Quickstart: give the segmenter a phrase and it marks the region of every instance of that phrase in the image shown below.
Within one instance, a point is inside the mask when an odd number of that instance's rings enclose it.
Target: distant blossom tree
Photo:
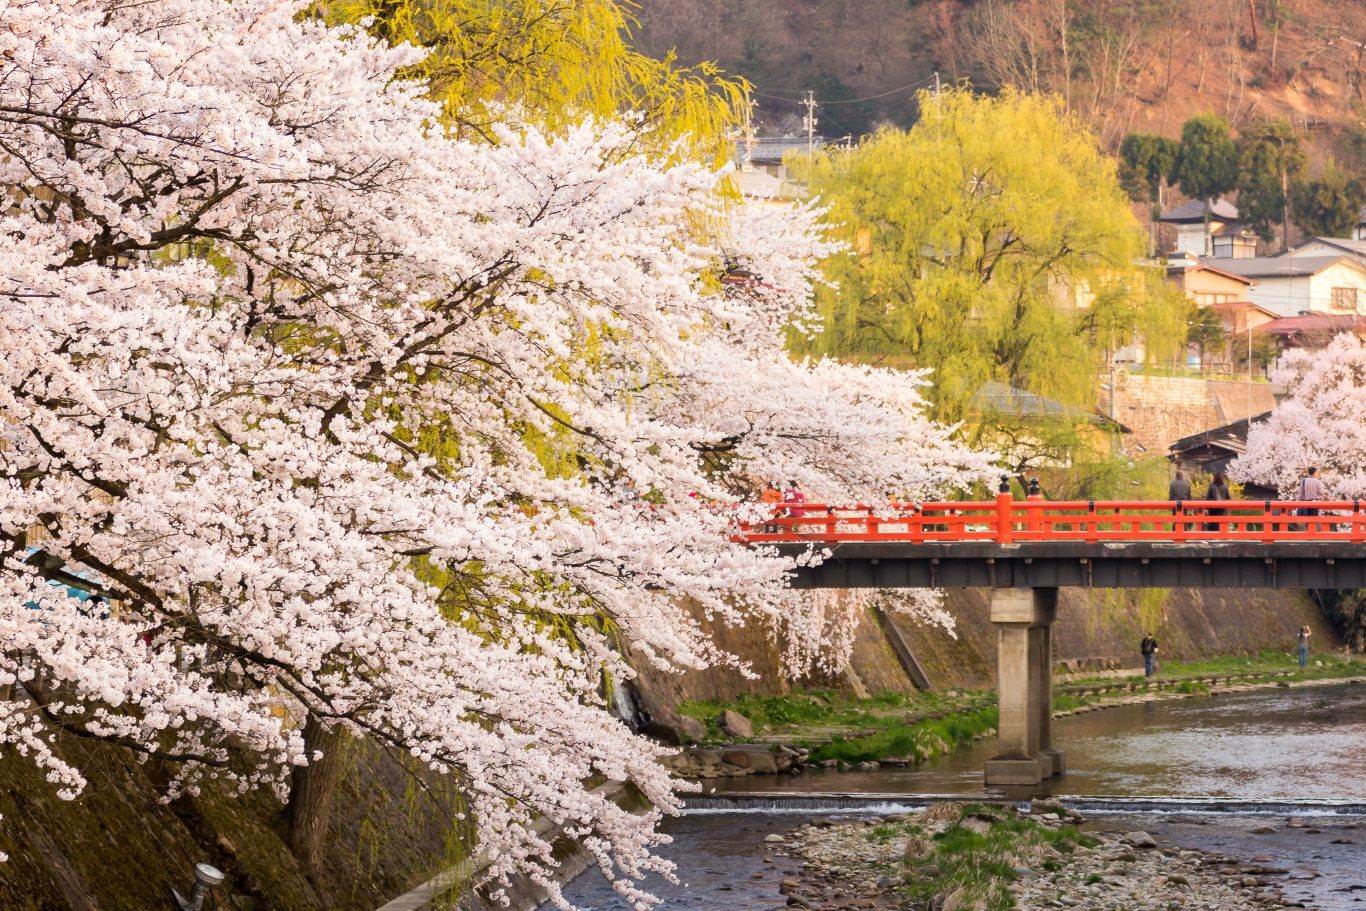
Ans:
[[[1291,394],[1279,403],[1267,421],[1250,428],[1247,453],[1234,463],[1229,474],[1236,479],[1276,488],[1286,497],[1293,496],[1298,479],[1306,467],[1317,466],[1330,496],[1353,499],[1366,496],[1366,425],[1361,418],[1366,412],[1366,342],[1346,332],[1318,351],[1292,350],[1281,359],[1271,375],[1274,382],[1287,384]]]
[[[476,144],[447,136],[421,84],[393,78],[423,54],[301,16],[301,4],[251,0],[161,0],[120,6],[92,0],[16,0],[0,20],[0,178],[10,204],[0,217],[0,471],[0,689],[0,743],[30,757],[67,798],[86,780],[52,743],[54,731],[104,740],[168,764],[172,794],[196,789],[209,774],[243,788],[270,787],[295,810],[297,851],[316,853],[316,811],[327,795],[309,783],[331,731],[343,729],[460,778],[469,816],[496,879],[520,870],[547,884],[558,862],[532,824],[539,816],[573,830],[629,899],[646,901],[631,881],[666,864],[653,856],[655,814],[678,806],[655,744],[632,736],[597,695],[602,675],[630,676],[613,635],[666,668],[733,661],[702,634],[681,604],[690,601],[723,623],[760,623],[784,641],[795,669],[829,658],[831,628],[847,621],[784,586],[795,560],[730,542],[738,476],[797,478],[814,498],[926,495],[982,477],[987,463],[925,417],[922,374],[787,359],[783,334],[810,321],[811,260],[828,252],[803,208],[727,206],[706,167],[657,164],[635,152],[640,125],[589,121],[550,137],[509,114]],[[56,582],[82,571],[118,600],[116,620],[84,615]],[[658,810],[638,818],[588,790],[594,777],[634,781]],[[717,246],[698,226],[719,225],[758,280],[719,284]],[[546,441],[572,445],[577,471],[544,457]],[[579,624],[574,647],[547,631],[546,619]]]

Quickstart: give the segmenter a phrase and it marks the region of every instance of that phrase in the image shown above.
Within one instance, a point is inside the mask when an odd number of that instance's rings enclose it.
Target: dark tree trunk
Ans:
[[[344,733],[338,728],[327,729],[311,714],[304,728],[305,749],[310,759],[310,765],[294,769],[292,778],[287,811],[290,828],[289,835],[291,848],[304,871],[313,880],[321,873],[323,844],[328,825],[336,784],[340,775]],[[321,759],[313,760],[314,751],[322,751]]]

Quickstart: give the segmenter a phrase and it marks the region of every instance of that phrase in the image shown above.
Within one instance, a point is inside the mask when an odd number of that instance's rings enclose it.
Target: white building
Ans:
[[[1305,313],[1350,314],[1366,314],[1366,259],[1340,250],[1334,254],[1310,254],[1218,260],[1219,269],[1257,281],[1247,292],[1247,300],[1284,318]]]
[[[1256,255],[1256,238],[1245,223],[1240,222],[1237,207],[1221,198],[1212,202],[1207,236],[1203,200],[1191,200],[1163,213],[1159,219],[1160,223],[1173,225],[1176,229],[1175,256],[1186,255],[1197,257],[1212,255],[1218,258],[1249,258]]]

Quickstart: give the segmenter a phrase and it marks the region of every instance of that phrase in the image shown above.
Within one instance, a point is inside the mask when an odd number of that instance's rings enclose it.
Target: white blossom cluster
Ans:
[[[784,327],[809,320],[810,264],[822,251],[809,210],[723,204],[716,175],[692,164],[660,165],[631,151],[636,124],[590,123],[553,138],[511,121],[491,145],[449,140],[420,87],[394,77],[417,54],[301,17],[299,3],[267,0],[0,0],[0,397],[0,688],[0,748],[30,756],[67,797],[85,782],[52,748],[54,730],[109,740],[178,768],[173,790],[193,789],[208,775],[285,794],[290,768],[310,761],[297,725],[300,712],[458,775],[492,875],[545,875],[556,863],[532,821],[544,816],[580,838],[633,902],[649,900],[630,881],[663,864],[652,855],[655,816],[636,817],[589,791],[595,777],[634,781],[660,812],[677,805],[654,744],[636,737],[602,705],[602,675],[627,676],[618,641],[668,667],[727,662],[683,605],[730,623],[764,623],[785,640],[795,671],[818,659],[852,617],[784,587],[794,561],[729,540],[740,477],[797,479],[813,500],[924,496],[983,476],[987,463],[922,416],[921,375],[787,359],[782,349]],[[115,618],[80,609],[56,580],[81,572],[118,599]],[[718,286],[715,226],[758,279]]]
[[[1252,482],[1277,489],[1284,498],[1295,499],[1300,478],[1309,467],[1316,467],[1330,499],[1352,499],[1366,497],[1366,378],[1366,341],[1344,332],[1321,350],[1294,349],[1283,355],[1272,374],[1272,381],[1287,386],[1290,394],[1276,406],[1267,421],[1250,427],[1247,452],[1231,465],[1229,475],[1239,481]]]

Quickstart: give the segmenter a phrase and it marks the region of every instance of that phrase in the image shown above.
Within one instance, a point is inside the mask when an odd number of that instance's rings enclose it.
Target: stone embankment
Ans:
[[[837,911],[956,911],[1013,906],[1024,911],[1050,911],[1061,908],[1098,911],[1145,908],[1191,911],[1259,911],[1297,904],[1284,899],[1276,883],[1286,870],[1235,861],[1221,855],[1160,844],[1146,833],[1111,834],[1076,830],[1081,817],[1055,804],[1038,804],[1031,813],[1018,813],[1013,807],[940,804],[925,811],[842,825],[818,822],[770,843],[769,850],[801,860],[801,874],[782,882],[789,908]]]

